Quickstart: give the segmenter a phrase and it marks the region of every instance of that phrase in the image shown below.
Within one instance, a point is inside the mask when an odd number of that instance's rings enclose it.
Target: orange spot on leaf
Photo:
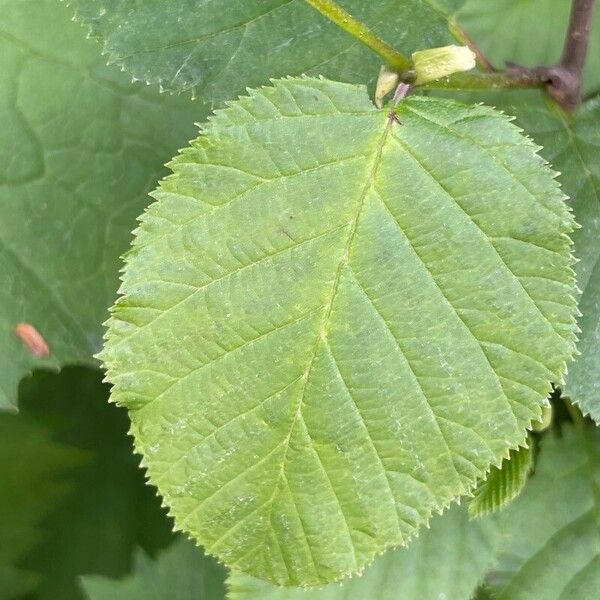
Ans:
[[[46,341],[37,329],[32,325],[28,323],[18,323],[15,328],[15,333],[27,347],[33,355],[39,358],[44,358],[50,356],[50,350]]]

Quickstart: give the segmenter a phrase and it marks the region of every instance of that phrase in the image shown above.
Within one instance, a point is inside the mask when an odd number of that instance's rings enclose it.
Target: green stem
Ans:
[[[496,71],[493,66],[464,30],[455,22],[450,22],[452,33],[461,43],[469,45],[475,51],[479,65],[485,71],[461,73],[425,84],[421,88],[454,90],[493,91],[505,89],[518,89],[545,88],[551,91],[559,85],[554,81],[560,79],[556,74],[557,69],[568,70],[565,65],[569,62],[568,58],[575,53],[566,51],[562,63],[554,67],[542,67],[535,69],[527,69],[511,64],[506,71]],[[402,81],[410,83],[414,78],[411,61],[378,36],[366,25],[347,12],[334,0],[304,0],[311,6],[339,27],[360,41],[382,57],[390,67],[399,73]],[[573,0],[574,5],[571,29],[578,31],[583,28],[586,42],[589,30],[592,11],[595,0]],[[580,50],[576,57],[580,59],[575,66],[580,70],[584,60],[587,43],[579,43],[577,38],[578,45],[573,42],[568,47],[576,46]],[[568,85],[569,90],[577,86]],[[578,93],[578,89],[572,92]]]
[[[376,35],[371,29],[348,13],[333,0],[306,0],[306,2],[346,32],[355,37],[382,57],[388,64],[399,72],[403,72],[411,68],[411,64],[410,60]]]
[[[504,89],[516,89],[543,88],[543,82],[537,77],[528,73],[511,73],[504,71],[491,72],[493,73],[473,72],[457,73],[452,76],[429,82],[421,87],[429,89],[434,89],[486,91],[496,91]]]

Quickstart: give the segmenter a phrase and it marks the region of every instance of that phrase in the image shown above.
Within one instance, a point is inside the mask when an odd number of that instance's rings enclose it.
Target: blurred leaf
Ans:
[[[179,538],[173,545],[163,552],[154,561],[140,551],[136,553],[133,573],[124,579],[116,581],[96,576],[83,577],[83,586],[90,600],[223,600],[225,595],[224,581],[227,571],[213,559],[205,556],[201,549],[185,538]]]
[[[34,573],[19,566],[23,556],[38,543],[43,534],[42,522],[71,488],[65,475],[76,467],[80,468],[85,459],[83,452],[52,441],[52,429],[29,418],[0,414],[0,600],[11,599],[34,588],[39,578]]]
[[[118,257],[127,248],[136,217],[147,203],[147,193],[164,173],[163,163],[196,132],[192,122],[204,116],[200,106],[184,98],[171,98],[141,85],[129,85],[128,78],[116,69],[105,68],[98,44],[85,38],[85,31],[71,20],[71,11],[58,0],[0,0],[0,132],[0,274],[0,409],[16,409],[16,389],[22,376],[35,367],[58,367],[65,364],[92,363],[92,354],[101,348],[102,323],[117,288]],[[13,333],[19,322],[31,323],[49,344],[50,357],[38,358]]]
[[[494,600],[494,596],[492,591],[485,583],[478,588],[473,596],[472,600]],[[446,600],[451,600],[450,598]]]
[[[15,600],[24,597],[36,587],[38,580],[35,574],[11,565],[4,565],[0,564],[0,600]]]
[[[469,502],[469,516],[474,517],[479,517],[499,510],[519,495],[527,482],[528,476],[533,464],[532,441],[529,437],[529,446],[511,450],[509,458],[504,460],[500,468],[493,466],[485,481],[478,486],[473,498]]]
[[[151,553],[168,544],[172,538],[172,524],[166,517],[153,488],[148,487],[138,466],[139,458],[133,455],[131,441],[126,433],[128,422],[125,412],[108,403],[108,386],[101,384],[101,372],[80,368],[68,368],[60,374],[36,373],[33,379],[24,381],[20,394],[23,415],[52,425],[57,440],[83,450],[90,459],[85,468],[80,468],[67,479],[71,492],[44,521],[44,535],[37,546],[24,558],[23,563],[29,570],[38,573],[40,580],[37,598],[51,600],[68,600],[82,597],[77,581],[80,574],[97,573],[112,577],[122,576],[130,570],[134,547],[141,546]],[[30,492],[37,489],[32,482]]]
[[[501,513],[502,542],[498,554],[499,565],[488,578],[499,600],[590,600],[598,597],[600,582],[600,430],[589,422],[579,427],[565,426],[561,437],[554,433],[543,438],[535,471],[522,494]]]
[[[458,20],[462,26],[496,65],[503,68],[505,61],[512,61],[527,66],[548,65],[557,62],[560,58],[568,25],[571,0],[467,0],[458,13]],[[592,29],[589,52],[584,75],[585,91],[600,89],[600,11],[597,9]]]
[[[340,584],[332,584],[320,590],[307,590],[276,587],[258,579],[239,573],[232,574],[228,581],[228,600],[438,600],[444,598],[448,600],[469,600],[492,562],[498,539],[498,533],[494,519],[469,521],[466,508],[453,506],[447,513],[432,520],[430,529],[424,529],[408,548],[392,550],[377,558],[373,564],[367,567],[362,575],[345,580]]]
[[[358,40],[340,29],[303,0],[234,0],[198,2],[187,0],[69,0],[76,10],[76,18],[89,26],[93,36],[101,39],[109,59],[133,74],[135,78],[160,85],[165,89],[177,92],[189,90],[214,105],[242,94],[246,88],[267,84],[270,79],[289,75],[320,74],[347,82],[366,83],[375,81],[382,59]],[[409,55],[415,50],[443,45],[450,41],[446,11],[455,10],[462,1],[416,0],[379,0],[375,2],[360,0],[339,0],[342,6],[394,47]]]

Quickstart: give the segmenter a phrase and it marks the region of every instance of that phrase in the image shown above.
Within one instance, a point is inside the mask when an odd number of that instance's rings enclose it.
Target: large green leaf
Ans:
[[[69,0],[77,10],[76,18],[90,27],[92,35],[102,40],[109,59],[131,72],[135,78],[160,85],[165,89],[173,91],[191,90],[209,104],[237,97],[249,86],[257,86],[268,82],[271,77],[316,73],[351,82],[363,83],[374,81],[382,60],[359,41],[337,27],[303,0],[237,0],[196,2],[189,0]],[[374,2],[359,0],[343,0],[339,3],[353,15],[370,26],[386,41],[409,54],[418,49],[442,45],[450,40],[446,12],[462,3],[458,0],[444,3],[433,0],[381,0]]]
[[[566,427],[561,436],[553,435],[544,439],[536,471],[529,481],[523,493],[505,512],[501,527],[504,534],[499,556],[499,566],[490,578],[500,600],[589,600],[597,597],[600,583],[600,431],[590,423],[580,428]]]
[[[69,9],[56,0],[0,0],[0,129],[2,136],[0,151],[0,409],[15,408],[18,381],[32,368],[61,366],[70,363],[89,363],[101,344],[101,324],[117,288],[118,257],[126,247],[136,216],[147,203],[147,193],[163,173],[163,163],[192,136],[199,107],[184,99],[169,98],[141,86],[128,85],[125,75],[104,67],[98,44],[86,39],[81,27],[71,22]],[[47,341],[51,351],[48,358],[36,357],[14,334],[15,326],[21,322],[31,323]]]
[[[557,62],[561,55],[568,23],[571,0],[467,0],[457,14],[459,22],[478,43],[495,64],[502,67],[505,61],[511,61],[532,67],[539,65],[548,65]],[[584,76],[584,87],[586,91],[600,89],[600,11],[596,11],[590,39],[590,46]]]
[[[85,458],[80,451],[57,443],[51,439],[52,430],[28,418],[0,414],[0,600],[19,598],[36,587],[38,578],[34,572],[22,567],[21,562],[25,554],[32,549],[43,535],[43,521],[68,491],[69,487],[63,476],[75,467],[80,467]]]
[[[466,510],[455,505],[447,514],[433,518],[430,530],[426,530],[407,548],[387,552],[366,569],[363,575],[340,584],[332,584],[322,589],[309,591],[277,587],[253,577],[237,573],[231,575],[228,581],[228,600],[440,600],[470,600],[476,588],[493,562],[498,538],[498,531],[494,520],[484,519],[473,522],[469,521]]]
[[[319,584],[360,569],[387,546],[404,543],[432,513],[472,487],[485,471],[525,439],[525,427],[539,416],[551,380],[560,381],[574,345],[574,305],[569,236],[573,223],[552,173],[508,119],[489,108],[420,97],[403,100],[395,118],[373,106],[364,87],[308,78],[279,80],[218,112],[195,142],[171,163],[175,174],[164,180],[143,220],[127,262],[121,296],[113,311],[103,356],[116,403],[129,407],[133,432],[150,478],[169,504],[178,524],[232,567],[281,584]]]
[[[21,385],[20,399],[22,412],[18,418],[29,418],[52,426],[56,440],[85,452],[89,460],[65,480],[70,492],[57,508],[46,516],[39,541],[22,559],[23,565],[39,579],[36,600],[75,600],[83,597],[78,581],[79,575],[95,573],[113,577],[123,576],[130,571],[134,549],[140,546],[152,554],[172,540],[172,524],[163,511],[153,489],[146,485],[138,465],[139,459],[133,455],[131,440],[127,435],[128,424],[125,411],[107,403],[108,387],[101,382],[102,374],[97,370],[78,368],[66,368],[59,375],[39,372]],[[29,490],[43,503],[43,494],[38,497],[38,486],[30,483]]]
[[[83,578],[83,586],[89,600],[223,600],[225,596],[225,570],[214,560],[204,555],[202,551],[189,541],[183,538],[177,541],[154,561],[141,551],[137,553],[133,573],[122,580],[116,581],[97,576],[88,576]]]
[[[569,368],[565,391],[584,411],[600,423],[600,157],[600,97],[586,102],[572,118],[567,117],[559,111],[541,102],[537,104],[520,104],[505,109],[517,115],[519,124],[543,147],[542,154],[562,173],[560,180],[573,208],[577,221],[583,227],[574,234],[575,252],[580,261],[575,266],[582,295],[579,300],[581,333],[578,348],[581,354]]]

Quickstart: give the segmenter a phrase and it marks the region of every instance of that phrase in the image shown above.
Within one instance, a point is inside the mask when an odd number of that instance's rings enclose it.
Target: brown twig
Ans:
[[[458,73],[432,82],[427,82],[423,87],[470,90],[524,89],[528,88],[545,87],[549,94],[568,112],[574,111],[581,101],[582,73],[586,58],[593,13],[596,0],[572,0],[571,15],[563,54],[559,63],[552,66],[542,66],[531,69],[509,62],[505,71],[498,71],[474,41],[453,19],[450,23],[451,31],[459,41],[474,51],[481,72]],[[334,0],[305,0],[314,8],[346,32],[355,37],[382,57],[390,68],[398,74],[402,81],[414,84],[415,74],[411,61],[405,56],[376,35],[369,27],[350,14]]]
[[[581,102],[582,75],[586,59],[594,9],[597,0],[573,0],[568,28],[561,60],[555,65],[547,67],[543,66],[529,69],[507,62],[507,75],[522,76],[526,73],[544,83],[550,96],[568,112],[573,112]]]

